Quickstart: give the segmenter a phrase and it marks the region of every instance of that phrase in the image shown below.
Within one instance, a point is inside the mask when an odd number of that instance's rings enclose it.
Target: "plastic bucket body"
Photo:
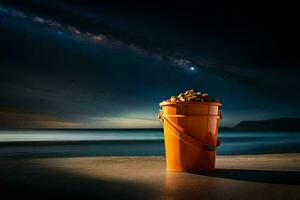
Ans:
[[[221,116],[220,107],[223,104],[216,102],[162,102],[161,105],[162,109],[160,113],[160,116],[163,121],[165,148],[166,154],[167,170],[172,171],[186,171],[190,172],[207,171],[213,170],[215,168],[216,148],[219,144],[218,135],[218,127]]]

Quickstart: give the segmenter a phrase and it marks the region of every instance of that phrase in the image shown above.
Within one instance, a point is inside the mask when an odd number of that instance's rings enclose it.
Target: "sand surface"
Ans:
[[[10,199],[17,197],[35,199],[149,199],[220,199],[224,200],[229,199],[286,199],[293,200],[300,199],[300,154],[273,154],[269,155],[241,156],[219,156],[217,159],[217,168],[216,172],[194,174],[190,173],[165,172],[165,158],[159,156],[127,157],[123,156],[119,157],[83,157],[61,158],[15,159],[0,159],[0,199]]]

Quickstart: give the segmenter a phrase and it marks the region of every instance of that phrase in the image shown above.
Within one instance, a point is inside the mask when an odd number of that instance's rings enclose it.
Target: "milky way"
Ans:
[[[56,30],[58,34],[67,33],[75,37],[80,37],[80,38],[104,45],[111,45],[117,47],[121,47],[125,46],[130,49],[139,53],[150,53],[155,57],[160,59],[164,58],[164,59],[173,63],[181,68],[186,71],[194,71],[194,69],[198,67],[190,61],[186,59],[182,58],[178,58],[174,56],[170,55],[159,55],[154,52],[150,52],[143,48],[138,46],[134,43],[126,44],[122,41],[110,35],[108,37],[103,34],[99,34],[95,33],[82,31],[79,27],[74,26],[66,24],[50,19],[24,12],[15,10],[10,8],[0,7],[0,14],[6,14],[6,15],[25,19],[35,23],[44,25],[52,28]]]

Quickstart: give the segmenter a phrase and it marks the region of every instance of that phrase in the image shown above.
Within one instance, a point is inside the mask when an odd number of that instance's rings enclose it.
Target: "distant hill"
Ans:
[[[300,131],[300,118],[280,118],[276,119],[265,120],[251,121],[242,121],[236,125],[230,128],[229,130],[238,131],[286,131],[293,132]]]

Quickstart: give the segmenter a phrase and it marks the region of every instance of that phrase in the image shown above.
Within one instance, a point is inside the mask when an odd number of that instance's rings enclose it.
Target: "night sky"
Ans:
[[[300,41],[299,17],[298,7],[285,1],[280,4],[264,4],[253,1],[234,2],[230,1],[172,1],[161,3],[157,1],[129,1],[121,3],[116,1],[68,1],[64,0],[54,1],[41,0],[24,1],[0,0],[0,128],[141,128],[162,127],[156,118],[159,107],[159,102],[183,91],[193,88],[200,91],[207,92],[224,103],[222,126],[231,126],[242,120],[254,120],[284,117],[300,117],[299,51]]]

